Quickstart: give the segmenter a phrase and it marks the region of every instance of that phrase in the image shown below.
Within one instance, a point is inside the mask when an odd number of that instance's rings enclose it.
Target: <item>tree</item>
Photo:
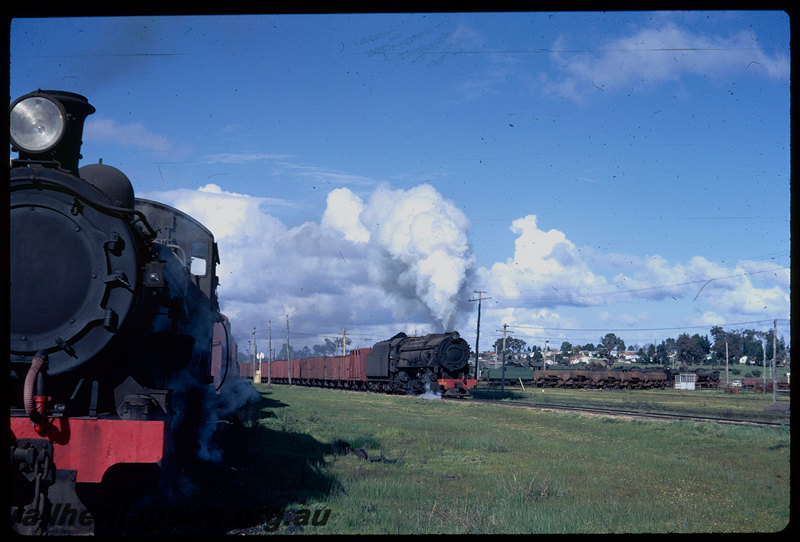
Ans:
[[[283,343],[281,348],[276,355],[275,359],[280,360],[287,360],[287,344]],[[289,352],[292,359],[300,358],[294,348],[290,346],[289,348]]]
[[[763,359],[763,349],[762,342],[765,338],[767,345],[767,360],[772,359],[772,345],[774,330],[770,329],[767,333],[748,329],[726,332],[718,325],[709,330],[714,341],[711,350],[720,361],[725,359],[727,344],[727,353],[730,360],[737,360],[743,355],[748,356],[748,362]],[[784,340],[782,338],[776,341],[776,357],[779,362],[786,359],[787,354]]]
[[[677,340],[677,356],[679,361],[683,364],[689,365],[702,363],[708,351],[708,340],[697,334],[691,337],[687,334],[680,334]]]
[[[570,342],[566,341],[562,342],[560,350],[565,353],[571,353],[572,349],[572,346]]]
[[[604,349],[608,351],[609,353],[614,350],[621,352],[625,350],[625,345],[624,341],[613,333],[607,333],[604,337],[600,339],[600,343]]]
[[[656,361],[656,346],[653,342],[648,346],[647,350],[647,354],[648,362],[651,363],[655,363]]]
[[[505,342],[506,354],[512,354],[510,353],[519,354],[526,345],[525,341],[517,338],[511,337],[506,337]],[[502,352],[503,345],[503,338],[498,338],[493,345],[493,347],[502,357],[503,351]]]
[[[671,351],[668,346],[667,341],[662,341],[656,348],[654,360],[661,365],[667,365],[669,361],[669,355]]]

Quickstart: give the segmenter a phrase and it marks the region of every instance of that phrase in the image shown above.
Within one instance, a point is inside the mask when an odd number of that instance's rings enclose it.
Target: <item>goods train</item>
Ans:
[[[218,310],[217,246],[211,232],[191,216],[159,202],[135,198],[132,186],[123,171],[101,163],[78,167],[84,120],[96,110],[83,96],[69,92],[37,90],[14,101],[10,110],[11,145],[18,156],[10,165],[10,417],[11,529],[22,534],[89,534],[95,531],[91,504],[115,498],[113,482],[158,468],[160,477],[197,452],[197,440],[203,415],[238,371],[228,320]]]
[[[343,356],[293,359],[289,362],[282,360],[261,363],[260,381],[277,383],[327,387],[415,395],[426,393],[442,393],[447,396],[466,397],[478,381],[469,378],[469,344],[455,332],[422,336],[409,336],[401,332],[390,339],[378,342],[371,348],[356,349]],[[253,363],[239,365],[243,376],[249,378],[259,378],[259,372]]]
[[[673,387],[676,375],[686,373],[675,371],[668,368],[664,369],[630,367],[582,369],[564,367],[541,370],[532,367],[506,366],[504,376],[506,385],[521,382],[525,386],[545,387],[586,388],[598,389],[604,388],[644,389]],[[719,375],[717,371],[699,369],[691,372],[695,377],[695,388],[719,388]],[[488,383],[501,383],[503,379],[502,367],[482,370],[481,378]]]

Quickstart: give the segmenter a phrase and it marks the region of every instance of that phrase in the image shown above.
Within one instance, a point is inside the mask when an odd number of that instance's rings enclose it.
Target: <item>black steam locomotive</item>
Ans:
[[[240,364],[241,375],[257,381],[284,384],[305,385],[412,395],[419,395],[427,392],[449,396],[467,397],[470,389],[475,387],[477,380],[469,378],[469,344],[455,332],[451,332],[421,336],[409,336],[401,332],[389,339],[375,343],[373,347],[352,350],[346,355],[340,356],[272,361],[268,366],[262,362],[260,372],[251,364]]]
[[[469,346],[456,332],[426,335],[422,337],[408,336],[404,333],[399,333],[388,340],[376,343],[365,357],[365,371],[368,378],[374,380],[387,379],[393,393],[419,394],[432,389],[437,390],[440,386],[447,387],[446,381],[462,378],[469,372]]]
[[[19,153],[10,166],[10,348],[11,516],[12,530],[25,534],[90,534],[94,527],[87,494],[102,502],[107,496],[104,486],[122,470],[156,464],[167,470],[185,454],[196,454],[200,419],[217,394],[211,365],[215,348],[226,357],[215,370],[236,373],[228,367],[233,346],[212,340],[215,328],[226,330],[229,322],[219,313],[215,267],[219,261],[213,234],[191,216],[161,203],[135,198],[130,181],[120,170],[101,163],[78,167],[84,120],[95,111],[85,97],[69,92],[37,90],[14,101],[10,111],[11,149]],[[53,515],[66,507],[78,511],[62,521]]]

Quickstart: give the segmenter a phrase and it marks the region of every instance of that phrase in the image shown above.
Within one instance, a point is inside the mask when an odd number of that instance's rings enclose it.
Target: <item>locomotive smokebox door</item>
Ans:
[[[17,168],[12,170],[10,202],[10,309],[11,355],[25,358],[42,349],[50,353],[49,373],[55,375],[73,370],[107,347],[136,303],[139,258],[136,252],[136,243],[127,220],[93,203],[105,199],[97,190],[75,178],[53,169]]]

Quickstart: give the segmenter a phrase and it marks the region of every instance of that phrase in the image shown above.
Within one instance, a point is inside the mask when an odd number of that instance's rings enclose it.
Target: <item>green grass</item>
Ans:
[[[232,502],[245,497],[248,504],[286,510],[331,510],[325,525],[298,527],[287,521],[274,529],[275,533],[296,532],[327,534],[508,533],[585,533],[772,532],[784,529],[789,521],[790,433],[788,428],[741,427],[702,422],[629,421],[601,417],[507,408],[502,406],[306,388],[257,385],[265,401],[241,412],[242,423],[221,430],[218,439],[236,439],[236,448],[225,451],[224,467],[242,473],[220,485],[218,495],[230,493]],[[225,527],[256,534],[273,530],[263,519]],[[363,448],[376,461],[360,458],[352,450]]]
[[[731,418],[789,423],[790,416],[788,411],[777,411],[770,408],[774,405],[772,394],[757,393],[752,391],[740,391],[737,395],[719,390],[678,390],[674,389],[654,390],[592,390],[556,388],[506,387],[504,394],[496,387],[489,388],[483,385],[474,394],[476,398],[485,398],[511,402],[532,402],[543,405],[552,404],[578,405],[633,410],[644,412],[661,412],[707,416],[718,416]],[[786,394],[780,394],[777,398],[777,405],[788,406],[791,398]]]

